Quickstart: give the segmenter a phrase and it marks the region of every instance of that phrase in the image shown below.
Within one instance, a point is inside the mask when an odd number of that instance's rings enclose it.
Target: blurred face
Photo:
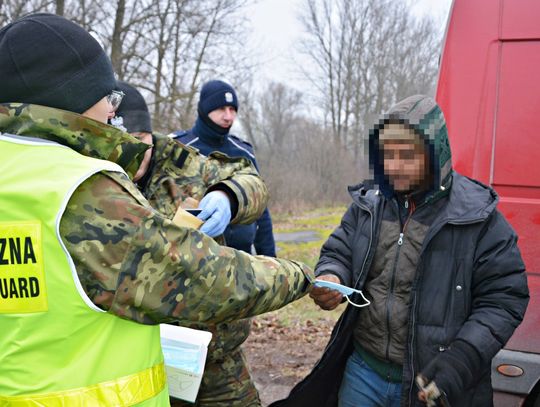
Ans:
[[[107,123],[109,119],[114,118],[114,108],[109,101],[107,96],[106,96],[100,100],[94,105],[81,114],[84,116],[95,120],[103,123]]]
[[[384,164],[384,172],[396,192],[404,193],[413,191],[422,187],[426,181],[428,168],[428,159],[423,142],[418,140],[385,140],[380,146]]]
[[[145,153],[143,160],[138,170],[134,176],[132,181],[137,181],[141,179],[145,175],[148,170],[151,161],[152,149],[153,148],[149,148]],[[138,132],[134,133],[129,133],[140,141],[146,144],[151,145],[153,144],[152,137],[151,133]]]
[[[233,124],[237,114],[236,110],[230,106],[224,106],[209,112],[208,116],[214,123],[223,128],[230,128]]]

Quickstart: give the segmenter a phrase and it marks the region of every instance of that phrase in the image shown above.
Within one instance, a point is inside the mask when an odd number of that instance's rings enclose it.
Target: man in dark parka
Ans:
[[[362,309],[349,305],[335,327],[324,354],[309,376],[296,386],[286,400],[276,402],[274,406],[425,406],[427,393],[415,382],[417,377],[423,380],[422,387],[428,385],[436,405],[467,407],[493,406],[490,361],[506,343],[523,318],[529,298],[524,266],[517,244],[517,235],[496,207],[499,198],[493,189],[452,170],[450,147],[443,113],[433,99],[423,96],[412,96],[395,105],[370,131],[370,162],[375,181],[349,188],[353,201],[338,227],[323,246],[315,274],[320,278],[360,289],[372,303]],[[322,309],[334,309],[343,299],[339,292],[315,287],[310,295]],[[350,299],[357,303],[363,302],[358,294]]]

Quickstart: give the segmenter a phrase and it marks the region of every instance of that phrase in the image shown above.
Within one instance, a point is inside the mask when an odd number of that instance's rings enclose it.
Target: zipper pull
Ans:
[[[408,199],[406,199],[404,205],[405,209],[408,209],[409,208],[409,204]]]
[[[400,233],[399,237],[398,242],[397,242],[400,247],[403,243],[403,239],[404,233],[402,233],[404,232]]]

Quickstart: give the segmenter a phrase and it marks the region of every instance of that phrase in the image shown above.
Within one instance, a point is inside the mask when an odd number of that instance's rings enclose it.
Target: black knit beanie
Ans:
[[[223,128],[215,123],[209,118],[208,114],[217,109],[226,106],[231,106],[238,112],[238,101],[236,93],[233,87],[225,82],[218,80],[212,80],[205,83],[201,88],[198,106],[198,115],[206,125],[219,134],[227,134],[230,129]]]
[[[209,113],[218,108],[226,106],[232,106],[237,112],[238,108],[238,101],[236,93],[233,87],[225,82],[218,80],[213,80],[205,83],[201,88],[198,106],[198,113],[202,116],[208,116]]]
[[[116,85],[111,62],[98,42],[80,26],[62,17],[52,14],[40,13],[26,16],[7,25],[0,30],[0,77],[2,81],[0,88],[0,102],[17,102],[37,104],[79,113],[83,113],[112,91]]]
[[[151,119],[145,99],[143,97],[137,89],[125,82],[119,81],[118,80],[116,89],[125,93],[119,108],[115,111],[115,116],[120,117],[123,119],[122,125],[126,128],[128,133],[134,133],[139,132],[152,133]]]

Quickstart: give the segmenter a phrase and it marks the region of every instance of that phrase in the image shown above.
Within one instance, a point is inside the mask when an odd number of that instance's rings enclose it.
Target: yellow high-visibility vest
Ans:
[[[101,171],[123,171],[117,164],[83,156],[68,148],[55,143],[33,139],[0,134],[0,406],[28,407],[45,406],[168,406],[169,402],[159,334],[159,326],[144,325],[125,320],[105,312],[93,304],[83,290],[72,260],[59,235],[60,220],[67,204],[75,189],[90,176]]]

